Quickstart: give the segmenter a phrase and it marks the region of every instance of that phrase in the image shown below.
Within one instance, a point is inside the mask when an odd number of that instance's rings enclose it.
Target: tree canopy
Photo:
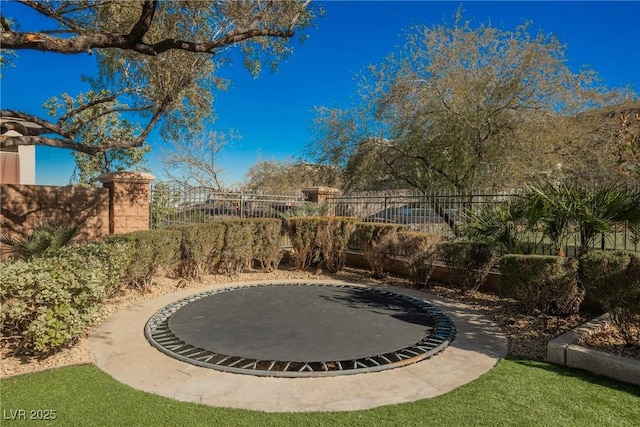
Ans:
[[[473,187],[505,187],[543,174],[554,175],[562,161],[563,145],[568,138],[581,141],[587,130],[576,126],[569,127],[575,134],[568,136],[566,122],[579,113],[637,98],[627,89],[607,89],[592,70],[573,72],[567,65],[564,46],[552,35],[542,33],[532,34],[528,22],[511,31],[464,21],[460,10],[452,23],[430,27],[418,26],[408,31],[405,45],[381,64],[371,66],[360,76],[359,103],[350,109],[318,108],[315,122],[317,135],[309,151],[317,161],[341,166],[346,170],[347,184],[352,189],[374,189],[378,186],[420,188],[447,187],[466,192]]]
[[[74,95],[62,94],[46,104],[51,120],[35,112],[1,110],[2,133],[13,129],[21,136],[0,136],[0,146],[39,145],[63,148],[90,155],[113,149],[125,150],[143,146],[152,129],[161,122],[161,134],[165,139],[178,140],[201,131],[203,119],[213,117],[213,90],[226,88],[228,82],[216,75],[219,68],[229,64],[237,51],[250,73],[257,75],[265,62],[275,67],[279,60],[291,52],[291,38],[304,39],[300,31],[308,27],[316,14],[307,0],[160,1],[98,0],[72,1],[22,0],[18,2],[47,18],[51,26],[37,31],[22,32],[22,24],[16,17],[0,15],[1,62],[3,66],[12,60],[11,54],[26,49],[63,54],[96,54],[98,69],[96,75],[86,77],[91,89],[88,93]]]
[[[292,159],[279,161],[267,160],[261,160],[257,162],[250,168],[245,177],[245,186],[248,190],[269,192],[273,194],[299,194],[302,189],[314,186],[324,186],[341,187],[341,174],[336,168],[296,161]]]

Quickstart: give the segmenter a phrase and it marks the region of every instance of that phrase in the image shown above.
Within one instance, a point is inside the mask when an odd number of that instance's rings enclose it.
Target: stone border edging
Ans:
[[[584,370],[623,382],[640,385],[640,361],[618,356],[581,346],[577,344],[582,337],[601,331],[609,321],[609,314],[607,313],[564,334],[549,342],[547,346],[547,361],[555,364]]]

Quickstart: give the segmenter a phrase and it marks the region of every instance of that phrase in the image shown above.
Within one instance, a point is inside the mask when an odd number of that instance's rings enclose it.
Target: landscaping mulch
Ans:
[[[631,346],[626,343],[614,325],[607,323],[602,331],[588,335],[580,341],[580,345],[623,357],[634,359],[640,361],[640,346]],[[636,327],[635,334],[636,336],[640,336],[640,332]]]
[[[558,336],[592,319],[598,314],[578,314],[562,318],[553,316],[527,315],[520,313],[516,301],[487,293],[473,291],[463,295],[454,290],[435,283],[423,290],[438,296],[448,298],[474,307],[487,315],[501,327],[508,340],[510,354],[545,361],[547,343]],[[160,277],[150,290],[123,289],[106,303],[96,324],[106,319],[111,315],[134,303],[150,299],[173,292],[178,288],[186,286],[195,290],[215,284],[223,285],[230,282],[243,281],[303,279],[315,280],[330,279],[361,282],[383,283],[394,286],[415,288],[413,284],[407,279],[392,277],[382,280],[373,279],[368,271],[352,268],[346,268],[338,274],[329,275],[317,270],[313,272],[296,270],[286,265],[276,271],[268,273],[258,272],[245,273],[232,277],[221,275],[208,276],[200,283]],[[5,342],[0,350],[0,376],[9,376],[76,364],[93,362],[86,336],[77,341],[74,345],[46,358],[38,358],[27,355],[19,357],[13,356]],[[639,359],[640,349],[631,350],[622,348],[615,337],[615,330],[610,328],[590,339],[585,345],[616,354]]]

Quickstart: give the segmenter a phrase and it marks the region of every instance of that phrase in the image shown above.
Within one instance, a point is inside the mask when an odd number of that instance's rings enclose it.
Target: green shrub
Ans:
[[[436,244],[436,255],[447,265],[449,284],[462,293],[478,290],[485,281],[496,259],[495,255],[489,244],[481,242],[457,241],[445,241]]]
[[[436,243],[442,240],[442,236],[436,234],[432,234],[417,232],[403,232],[398,234],[398,247],[401,255],[405,256],[409,265],[412,280],[415,285],[422,287],[426,287],[435,267],[434,262],[436,258]]]
[[[375,278],[384,278],[388,274],[392,258],[389,256],[396,251],[397,241],[397,235],[399,231],[405,231],[406,227],[397,224],[377,223],[368,223],[356,223],[356,235],[365,256]]]
[[[162,268],[166,271],[173,270],[176,266],[181,243],[182,232],[178,230],[159,229],[161,230],[149,230],[109,236],[109,241],[119,241],[127,243],[132,253],[131,260],[125,272],[125,282],[129,285],[142,289],[149,289],[154,278]]]
[[[589,296],[600,302],[609,312],[612,323],[619,331],[628,345],[640,346],[640,254],[620,251],[611,252],[601,251],[593,251],[584,255],[580,260],[584,286]]]
[[[319,219],[318,226],[317,240],[320,247],[324,265],[329,272],[334,273],[339,272],[344,266],[346,262],[346,253],[348,246],[356,227],[356,218],[338,217],[324,217]]]
[[[92,243],[81,247],[65,247],[56,256],[36,258],[26,261],[21,260],[4,262],[0,274],[0,322],[2,326],[2,334],[5,339],[16,337],[15,353],[30,351],[43,356],[75,341],[88,325],[92,324],[103,302],[119,288],[120,277],[129,261],[129,253],[126,243]]]
[[[254,240],[254,222],[247,220],[230,220],[224,222],[226,226],[224,238],[224,244],[220,261],[220,268],[224,273],[233,275],[242,273],[246,268],[250,267],[253,258]]]
[[[517,298],[524,311],[531,313],[538,311],[544,314],[562,316],[577,313],[584,297],[584,290],[577,283],[577,261],[573,259],[555,256],[537,255],[505,255],[500,260],[500,270],[501,274],[500,287],[500,293],[505,296]]]
[[[181,231],[180,261],[178,272],[180,276],[190,280],[202,280],[203,275],[214,272],[219,268],[222,257],[222,251],[224,246],[226,229],[226,222],[210,222],[212,223],[184,226],[176,228]]]
[[[60,249],[69,244],[73,238],[77,236],[82,226],[81,224],[73,226],[67,224],[42,221],[35,225],[32,232],[24,236],[15,238],[4,235],[0,236],[0,243],[7,245],[9,248],[9,253],[15,257],[25,259],[42,256],[52,256],[57,254]]]
[[[254,221],[253,257],[261,269],[265,271],[272,271],[277,269],[282,257],[281,246],[281,242],[282,236],[281,232],[282,228],[282,221],[278,219],[260,219]]]
[[[311,266],[311,264],[320,260],[320,248],[317,239],[320,217],[291,217],[287,219],[287,232],[290,238],[292,246],[294,263],[296,268],[304,270]]]

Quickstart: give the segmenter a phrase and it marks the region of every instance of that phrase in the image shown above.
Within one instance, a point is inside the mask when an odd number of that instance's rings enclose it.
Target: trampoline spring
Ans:
[[[234,362],[226,366],[230,367],[234,367],[235,366],[244,360],[248,360],[243,358],[237,358],[239,359]]]
[[[276,365],[276,361],[272,361],[267,369],[267,371],[271,371],[274,367]]]
[[[361,360],[356,360],[354,364],[354,369],[357,369],[358,367],[358,366],[363,368],[367,368],[368,366],[360,361]]]
[[[231,357],[227,356],[225,357],[221,360],[218,362],[217,363],[218,365],[222,365]]]
[[[253,369],[255,370],[257,368],[257,364],[258,362],[259,361],[255,360],[243,366],[241,366],[241,369]]]
[[[211,359],[215,357],[215,354],[206,354],[204,355],[194,359],[206,363],[208,363]]]
[[[377,362],[377,361],[372,358],[368,358],[365,360],[370,361],[376,366],[381,366],[381,364]]]
[[[289,368],[292,362],[290,361],[288,361],[283,369],[283,371],[288,371]]]
[[[194,349],[193,347],[187,347],[182,350],[177,352],[177,354],[185,356],[184,355],[191,353]],[[195,349],[197,354],[198,349]]]
[[[304,363],[304,365],[297,371],[300,372],[307,370],[305,371],[310,371],[312,372],[313,370],[308,363]]]

